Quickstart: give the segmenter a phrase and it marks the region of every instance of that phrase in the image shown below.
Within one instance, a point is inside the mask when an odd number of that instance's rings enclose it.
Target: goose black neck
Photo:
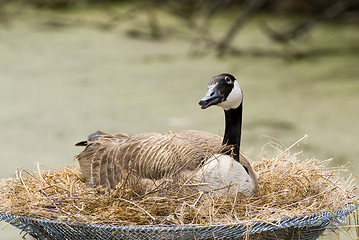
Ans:
[[[228,151],[228,150],[224,153],[229,155],[233,153],[233,158],[237,161],[239,162],[240,153],[241,133],[242,125],[242,121],[243,103],[241,103],[241,104],[238,108],[234,109],[224,110],[225,114],[225,132],[222,144],[224,146],[229,146],[233,148],[233,151]]]

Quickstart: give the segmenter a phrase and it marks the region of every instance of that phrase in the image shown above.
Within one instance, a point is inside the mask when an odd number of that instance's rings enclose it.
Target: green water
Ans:
[[[140,19],[130,23],[120,24],[110,31],[99,30],[87,22],[105,18],[105,14],[93,10],[90,17],[86,12],[68,13],[68,18],[84,20],[86,24],[64,27],[46,27],[43,22],[60,13],[25,12],[24,16],[7,24],[0,24],[0,144],[1,178],[11,178],[18,168],[35,169],[38,162],[53,167],[78,164],[72,159],[81,149],[74,147],[74,143],[83,139],[90,133],[98,129],[107,132],[124,132],[135,133],[156,131],[161,132],[176,129],[195,129],[223,134],[223,114],[219,107],[201,111],[197,102],[205,94],[207,83],[211,76],[224,72],[232,73],[237,77],[244,93],[243,149],[254,161],[261,152],[263,145],[269,141],[269,137],[280,140],[285,146],[289,146],[307,133],[310,138],[292,149],[296,151],[303,151],[302,157],[314,157],[320,159],[334,158],[334,165],[351,163],[353,173],[359,176],[359,109],[359,27],[351,24],[320,25],[298,46],[305,51],[316,49],[330,51],[325,54],[319,51],[316,55],[294,61],[285,58],[244,56],[217,58],[212,54],[195,58],[189,55],[191,32],[178,26],[173,37],[167,37],[161,40],[137,39],[131,38],[125,33],[134,30],[147,31]],[[259,45],[276,50],[281,48],[271,42],[258,29],[259,18],[249,23],[235,40],[235,44],[245,49]],[[0,239],[20,239],[19,232],[9,226],[0,232]],[[221,33],[221,20],[213,27]],[[272,19],[277,24],[283,23],[284,19]],[[169,20],[168,25],[172,27],[178,22]]]

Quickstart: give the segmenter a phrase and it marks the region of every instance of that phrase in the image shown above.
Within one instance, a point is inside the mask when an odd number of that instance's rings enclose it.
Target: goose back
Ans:
[[[202,161],[215,152],[220,150],[222,138],[214,134],[200,131],[188,130],[163,133],[148,133],[136,135],[120,134],[103,134],[96,139],[85,142],[86,147],[77,157],[85,180],[92,186],[103,185],[101,186],[114,188],[118,182],[130,173],[145,178],[154,179],[154,180],[175,175],[188,170],[194,170],[200,165]]]

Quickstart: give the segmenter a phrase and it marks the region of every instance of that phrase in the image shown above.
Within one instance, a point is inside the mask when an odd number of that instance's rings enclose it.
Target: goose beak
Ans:
[[[208,90],[205,96],[199,101],[199,104],[203,110],[213,105],[216,105],[222,102],[223,100],[223,95],[220,94],[218,90],[218,84],[216,84],[208,87]]]

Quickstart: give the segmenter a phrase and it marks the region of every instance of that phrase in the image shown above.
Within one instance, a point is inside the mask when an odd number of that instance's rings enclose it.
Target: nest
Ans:
[[[120,183],[115,190],[111,190],[103,188],[88,188],[79,169],[65,167],[58,170],[40,170],[33,172],[22,169],[18,170],[16,178],[0,180],[0,212],[4,212],[24,216],[82,223],[93,223],[123,225],[148,225],[159,224],[164,225],[173,224],[177,225],[192,224],[220,224],[249,223],[255,221],[270,221],[311,213],[336,210],[351,202],[358,202],[354,192],[356,187],[348,169],[345,167],[327,168],[329,161],[322,161],[314,159],[300,160],[297,154],[292,154],[287,150],[278,150],[278,154],[273,158],[262,156],[253,166],[260,176],[259,196],[247,198],[239,194],[226,196],[218,195],[214,192],[198,192],[185,181],[175,182],[168,180],[153,182],[129,179]]]

